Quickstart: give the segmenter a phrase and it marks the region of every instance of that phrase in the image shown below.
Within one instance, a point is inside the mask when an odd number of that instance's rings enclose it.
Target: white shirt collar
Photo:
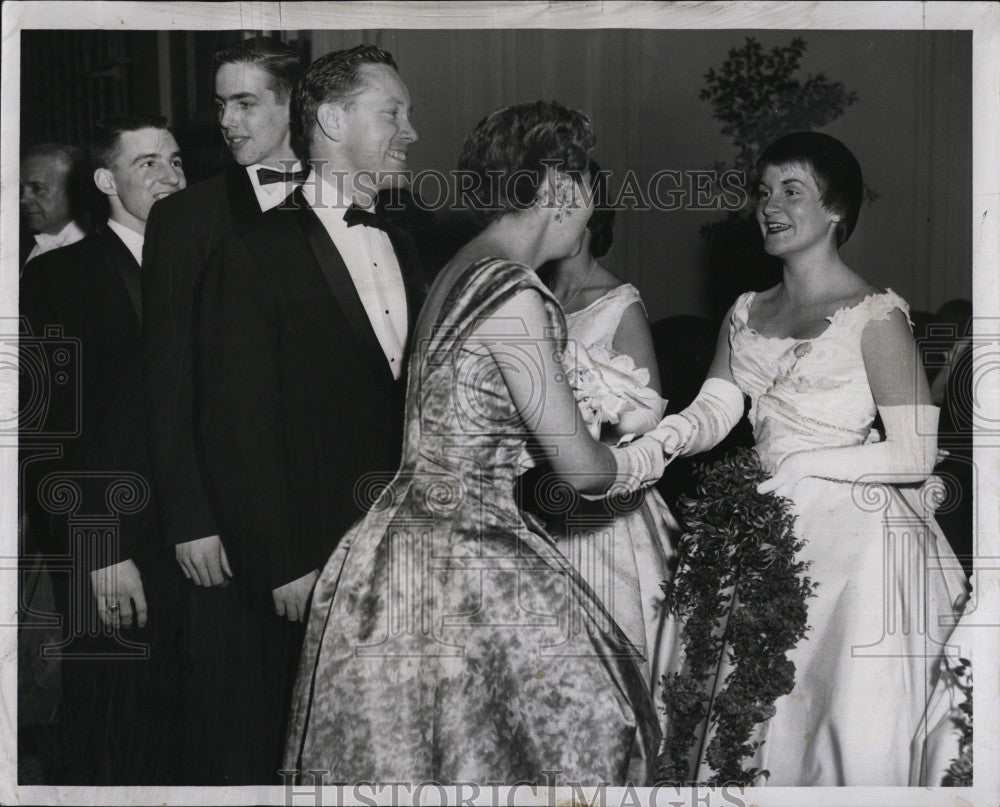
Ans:
[[[110,219],[106,222],[109,227],[120,239],[135,259],[137,263],[141,266],[142,262],[142,253],[144,240],[144,236],[113,220]]]
[[[302,186],[302,193],[306,201],[329,231],[346,231],[347,227],[344,217],[344,213],[351,203],[341,192],[339,187],[313,169]]]
[[[303,196],[312,208],[331,209],[336,208],[342,211],[351,205],[351,200],[343,195],[339,184],[331,182],[322,174],[318,173],[313,167],[302,187]]]
[[[405,286],[398,261],[389,238],[383,230],[364,226],[348,227],[343,215],[351,202],[334,183],[312,171],[302,186],[302,194],[323,226],[343,260],[394,377],[400,378],[409,317]]]
[[[295,182],[276,182],[265,185],[261,185],[258,178],[258,169],[268,167],[261,164],[254,164],[246,167],[254,192],[263,213],[279,205],[295,188]],[[288,167],[283,167],[279,170],[287,172],[300,171],[303,167],[297,160]]]
[[[32,251],[31,258],[51,250],[77,242],[85,237],[85,233],[75,221],[71,220],[57,233],[53,235],[38,232],[34,237],[36,244]]]

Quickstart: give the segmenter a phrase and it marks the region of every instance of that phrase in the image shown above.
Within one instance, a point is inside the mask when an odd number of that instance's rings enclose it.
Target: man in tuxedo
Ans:
[[[361,488],[391,479],[400,458],[407,341],[426,290],[411,241],[394,227],[384,231],[371,210],[377,191],[399,180],[406,168],[407,150],[418,138],[409,120],[410,97],[391,56],[375,46],[363,46],[322,56],[309,67],[295,94],[295,121],[309,150],[312,172],[286,203],[226,236],[207,268],[200,310],[200,418],[208,482],[217,500],[222,537],[236,572],[252,590],[275,669],[283,670],[282,731],[314,581],[340,538],[370,502]]]
[[[272,770],[271,754],[260,741],[253,712],[270,709],[232,696],[233,691],[249,696],[260,682],[243,671],[256,668],[257,625],[247,612],[241,578],[235,578],[202,477],[201,464],[194,437],[193,334],[196,299],[207,260],[224,236],[239,224],[259,218],[262,212],[279,204],[301,180],[289,129],[289,102],[303,69],[299,54],[278,40],[259,38],[216,52],[215,101],[220,131],[236,162],[219,174],[153,206],[144,253],[142,290],[145,310],[142,345],[145,368],[145,395],[154,483],[165,540],[174,550],[186,583],[184,593],[189,659],[184,701],[186,784],[236,784],[261,782],[261,769]],[[276,719],[265,714],[261,718],[267,726]]]
[[[49,773],[55,782],[69,784],[166,784],[171,778],[176,665],[172,663],[176,624],[170,565],[150,499],[148,455],[142,399],[140,265],[146,218],[154,202],[184,188],[185,178],[177,144],[163,117],[132,115],[101,120],[94,137],[94,184],[109,199],[110,217],[105,226],[83,240],[35,258],[20,287],[21,311],[36,338],[58,325],[61,338],[79,345],[77,366],[52,365],[76,379],[79,396],[54,396],[45,422],[28,431],[31,406],[22,407],[23,442],[27,450],[34,434],[46,440],[67,423],[77,423],[61,441],[61,457],[26,465],[26,493],[32,501],[33,531],[42,536],[44,549],[52,564],[57,607],[67,632],[61,649],[62,693],[58,721],[59,730]],[[21,343],[26,363],[39,360],[42,345],[28,338]]]
[[[91,186],[86,155],[81,149],[74,146],[49,143],[30,148],[21,161],[20,178],[20,209],[24,229],[34,237],[29,249],[23,244],[20,265],[54,249],[75,243],[83,239],[89,230],[90,224],[86,201]]]
[[[177,558],[185,574],[196,586],[217,586],[223,582],[229,565],[202,483],[194,442],[191,354],[195,297],[208,257],[224,236],[237,225],[280,203],[294,187],[295,178],[284,173],[297,165],[289,128],[289,104],[292,90],[302,73],[301,59],[293,49],[274,39],[251,40],[216,53],[215,100],[221,132],[237,163],[217,175],[154,207],[150,219],[144,252],[143,290],[146,312],[143,327],[143,356],[146,367],[146,402],[151,440],[150,446],[163,529],[168,543],[176,547]]]

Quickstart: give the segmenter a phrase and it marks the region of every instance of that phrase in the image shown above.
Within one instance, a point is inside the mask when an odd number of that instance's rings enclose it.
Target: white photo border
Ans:
[[[16,322],[18,277],[18,189],[20,31],[25,29],[220,30],[572,28],[614,28],[840,30],[972,30],[973,158],[972,214],[973,299],[978,337],[1000,334],[1000,38],[1000,5],[983,2],[677,2],[232,2],[228,3],[72,2],[11,0],[2,5],[2,99],[0,103],[0,323]],[[1000,758],[1000,615],[997,568],[981,570],[977,577],[977,614],[982,617],[972,655],[976,677],[975,788],[753,788],[746,791],[744,802],[765,807],[798,807],[814,805],[931,807],[942,804],[996,805],[1000,787],[1000,768],[989,761]],[[222,788],[90,788],[17,785],[17,630],[0,631],[0,788],[0,804],[313,804],[303,795],[295,799],[282,787]],[[0,445],[0,535],[5,563],[0,563],[0,622],[11,623],[17,610],[17,465],[16,446]],[[984,472],[980,484],[979,554],[1000,567],[1000,500],[1000,438],[975,435],[975,463]],[[638,803],[625,788],[607,788],[607,804],[735,804],[720,793],[692,792],[681,802],[676,792],[640,790]],[[486,791],[471,804],[571,804],[570,792],[532,794],[526,787]],[[17,367],[4,355],[0,376],[0,411],[9,419],[17,409]],[[996,367],[976,366],[977,397],[993,404],[1000,417],[1000,374]],[[351,797],[344,804],[388,804],[388,791],[381,798]],[[323,804],[331,804],[336,793],[331,787],[323,795]]]

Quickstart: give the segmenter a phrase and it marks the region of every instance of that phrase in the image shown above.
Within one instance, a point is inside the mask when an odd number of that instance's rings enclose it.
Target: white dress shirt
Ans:
[[[142,253],[144,240],[144,236],[109,218],[107,222],[108,227],[118,236],[135,259],[138,265],[142,266]]]
[[[246,167],[253,189],[262,212],[265,212],[276,207],[295,190],[296,182],[277,182],[261,185],[259,181],[257,172],[259,168],[268,167],[261,164],[254,164]],[[284,172],[301,171],[301,164],[296,161],[291,167],[271,170],[280,170]]]
[[[343,216],[350,203],[334,185],[318,177],[314,170],[302,186],[304,197],[318,217],[343,259],[388,362],[394,378],[400,378],[407,331],[408,317],[405,287],[399,264],[388,235],[383,230],[360,224],[348,228]],[[317,189],[321,203],[317,205]]]
[[[26,259],[26,263],[34,258],[51,250],[72,244],[81,240],[85,237],[84,231],[72,220],[56,234],[52,235],[41,233],[34,235],[35,245]]]

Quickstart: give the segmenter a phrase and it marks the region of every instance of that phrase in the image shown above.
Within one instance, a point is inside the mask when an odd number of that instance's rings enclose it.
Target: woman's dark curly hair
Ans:
[[[474,211],[485,224],[511,211],[527,209],[533,204],[548,167],[573,175],[582,174],[588,168],[588,154],[595,142],[589,119],[583,114],[554,101],[538,101],[511,106],[497,111],[482,119],[465,141],[459,162],[459,172],[466,172],[466,178],[461,178],[463,191],[472,192]]]

